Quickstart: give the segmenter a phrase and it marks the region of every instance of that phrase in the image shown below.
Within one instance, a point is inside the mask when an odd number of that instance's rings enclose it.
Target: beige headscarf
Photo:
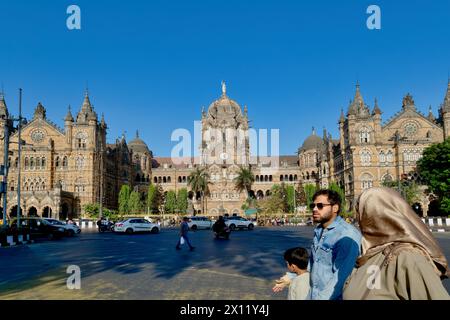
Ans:
[[[356,263],[359,266],[363,265],[368,259],[385,250],[389,246],[393,247],[397,246],[414,248],[419,251],[427,257],[429,261],[433,263],[436,271],[441,278],[447,278],[450,274],[448,267],[447,261],[439,246],[428,228],[415,213],[405,200],[395,190],[387,188],[371,188],[362,193],[357,202],[356,206],[359,225],[363,236],[362,243],[362,254]]]

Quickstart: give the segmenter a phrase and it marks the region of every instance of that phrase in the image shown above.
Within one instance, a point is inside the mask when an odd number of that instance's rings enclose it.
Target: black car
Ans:
[[[50,240],[54,239],[58,239],[62,238],[65,234],[65,230],[63,227],[51,224],[47,221],[41,218],[28,217],[20,218],[21,229],[30,234],[31,239],[46,238]],[[17,219],[15,218],[11,223],[11,230],[17,229]]]

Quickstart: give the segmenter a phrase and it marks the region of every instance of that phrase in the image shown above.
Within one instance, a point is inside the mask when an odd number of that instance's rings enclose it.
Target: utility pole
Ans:
[[[104,175],[103,168],[103,137],[102,132],[100,139],[100,183],[100,189],[99,191],[100,195],[99,214],[99,218],[100,220],[103,216],[103,173]]]
[[[21,208],[20,204],[21,188],[21,148],[22,144],[21,137],[22,113],[22,90],[20,87],[19,92],[19,113],[18,134],[18,181],[17,196],[18,200],[17,209],[17,226],[19,230],[20,228],[20,218]]]
[[[3,226],[8,226],[7,215],[6,216],[7,204],[7,181],[9,162],[8,164],[9,156],[9,120],[7,115],[5,116],[4,137],[4,158],[3,175],[2,190],[1,190],[3,194]]]

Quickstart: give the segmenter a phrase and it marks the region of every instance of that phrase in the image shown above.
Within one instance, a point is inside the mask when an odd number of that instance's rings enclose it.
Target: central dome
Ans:
[[[228,120],[233,120],[237,117],[242,115],[241,108],[238,103],[231,99],[226,95],[226,86],[224,82],[222,82],[222,96],[218,99],[211,103],[208,109],[208,115],[220,122],[224,121],[228,122]]]

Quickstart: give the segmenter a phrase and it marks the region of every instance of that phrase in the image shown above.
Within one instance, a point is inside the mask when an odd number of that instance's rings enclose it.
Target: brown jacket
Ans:
[[[355,268],[344,286],[343,299],[346,300],[415,300],[450,300],[450,296],[444,287],[432,264],[424,255],[413,249],[406,249],[399,252],[391,257],[385,258],[388,254],[381,252],[373,256],[364,264],[358,268]]]

